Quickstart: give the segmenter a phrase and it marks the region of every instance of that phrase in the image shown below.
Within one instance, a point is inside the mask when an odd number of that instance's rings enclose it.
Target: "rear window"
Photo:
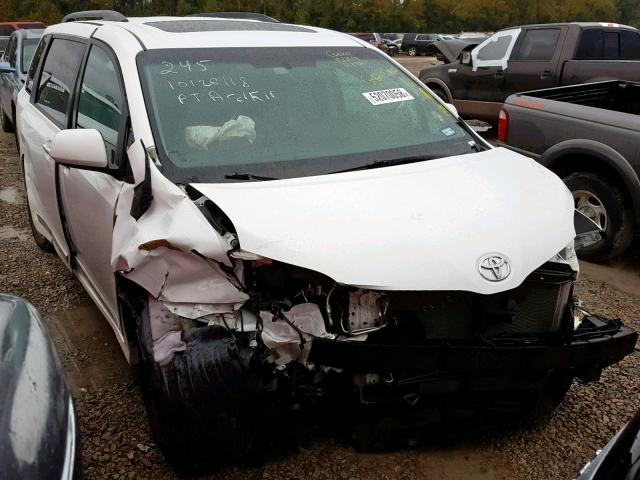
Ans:
[[[538,29],[527,31],[520,47],[517,60],[536,61],[547,61],[552,59],[554,54],[560,33],[560,29]]]
[[[576,56],[577,59],[603,59],[604,41],[604,33],[602,29],[588,29],[583,31],[581,37]]]
[[[9,25],[0,25],[0,36],[8,36],[15,30],[13,26]]]
[[[620,33],[620,59],[640,60],[640,33],[626,30],[622,30]]]

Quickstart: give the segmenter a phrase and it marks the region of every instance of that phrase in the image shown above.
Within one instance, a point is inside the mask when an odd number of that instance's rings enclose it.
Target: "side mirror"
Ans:
[[[468,51],[463,51],[461,55],[461,65],[470,66],[472,65],[472,59],[471,52],[467,50]]]
[[[9,63],[7,62],[0,62],[0,74],[4,74],[11,73],[15,72],[15,68],[11,67]]]
[[[454,117],[458,118],[459,116],[459,114],[456,107],[451,103],[445,103],[446,108],[447,108]]]
[[[56,162],[64,165],[68,165],[91,168],[103,168],[107,167],[107,155],[102,135],[95,129],[69,129],[60,131],[52,140],[50,150],[50,155]]]

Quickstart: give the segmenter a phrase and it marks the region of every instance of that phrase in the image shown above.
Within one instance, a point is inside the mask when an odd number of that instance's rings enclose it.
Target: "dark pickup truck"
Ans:
[[[604,235],[596,233],[577,250],[582,258],[598,261],[618,255],[629,247],[640,224],[640,83],[621,81],[608,81],[588,84],[553,88],[513,95],[507,98],[499,115],[498,134],[501,145],[533,158],[559,175],[571,191],[578,209],[600,225]]]
[[[619,79],[640,82],[640,34],[636,28],[610,23],[565,23],[521,26],[501,30],[479,44],[465,45],[461,43],[450,45],[448,41],[434,43],[430,48],[443,50],[438,56],[445,59],[448,63],[424,69],[420,73],[419,78],[448,103],[454,103],[460,113],[465,116],[496,122],[502,104],[509,95],[518,92],[598,81]]]

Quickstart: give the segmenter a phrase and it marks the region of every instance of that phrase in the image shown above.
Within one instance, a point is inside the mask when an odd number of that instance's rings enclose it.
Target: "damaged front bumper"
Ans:
[[[318,365],[328,366],[368,375],[379,376],[381,384],[386,379],[394,379],[387,384],[408,383],[429,383],[433,386],[432,393],[453,393],[460,390],[496,388],[501,384],[510,385],[518,378],[529,378],[537,373],[542,375],[550,371],[568,371],[583,381],[596,380],[603,369],[620,361],[634,350],[639,334],[619,322],[592,314],[584,318],[580,326],[568,335],[557,336],[529,335],[515,335],[483,342],[427,341],[411,344],[377,344],[319,339],[314,340],[309,356],[309,361]]]

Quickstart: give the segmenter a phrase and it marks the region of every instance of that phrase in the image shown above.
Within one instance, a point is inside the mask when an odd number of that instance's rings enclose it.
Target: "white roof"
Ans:
[[[264,22],[253,20],[203,17],[130,17],[127,22],[105,21],[86,21],[58,24],[48,28],[46,33],[65,33],[88,37],[101,25],[110,25],[132,32],[132,41],[136,36],[146,49],[177,48],[232,47],[340,46],[371,46],[349,35],[329,30],[313,27],[279,23]],[[177,30],[197,30],[195,31],[175,31]]]

